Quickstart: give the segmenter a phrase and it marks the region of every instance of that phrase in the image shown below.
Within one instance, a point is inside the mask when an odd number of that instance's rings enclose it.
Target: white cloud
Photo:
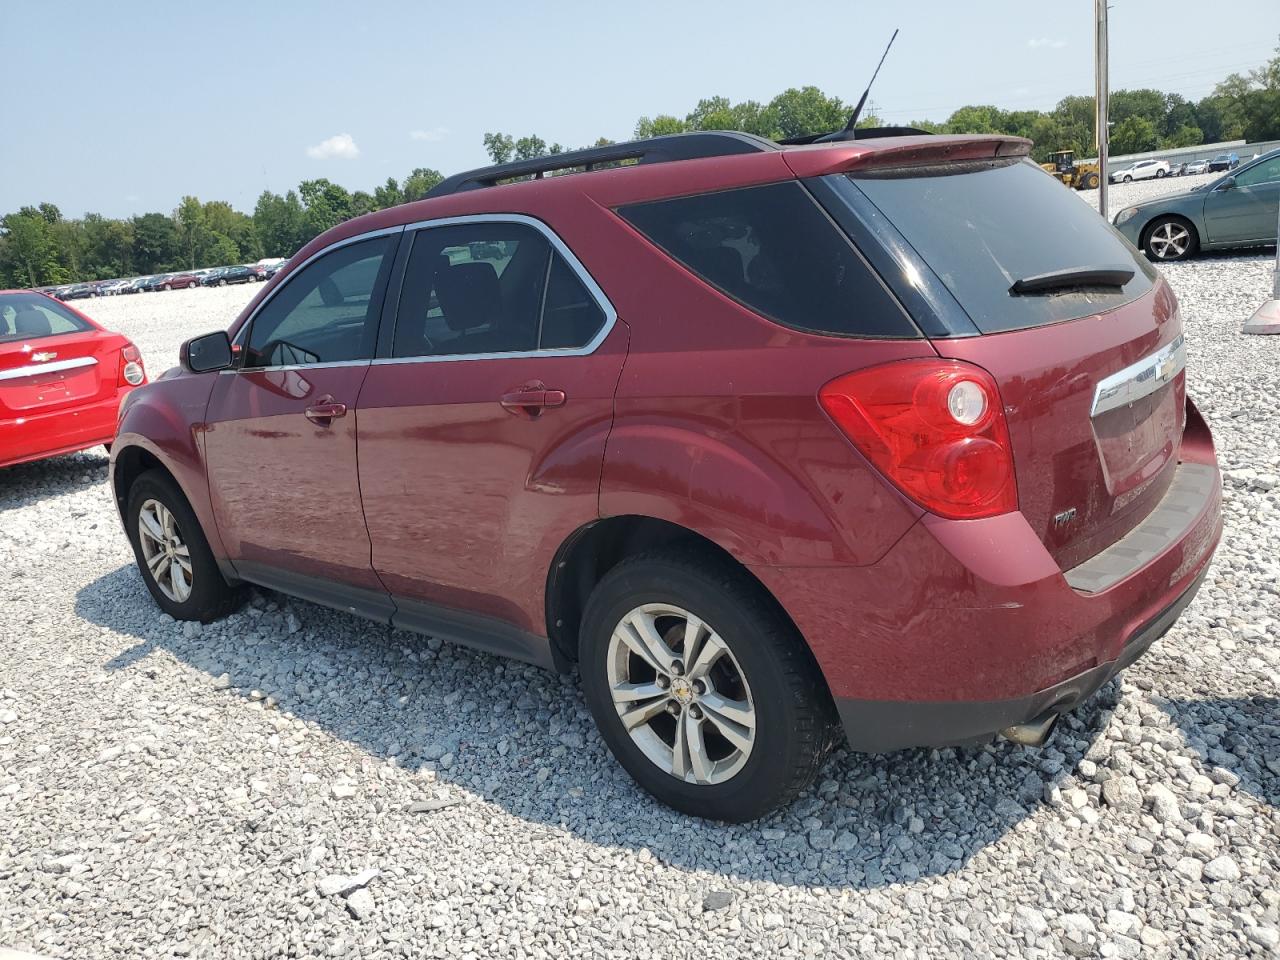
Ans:
[[[1045,48],[1060,49],[1066,46],[1066,41],[1060,39],[1038,38],[1033,38],[1028,41],[1028,46],[1033,49],[1040,48]]]
[[[409,136],[412,141],[437,142],[444,140],[450,132],[448,128],[440,126],[425,130],[421,129],[417,129],[410,131]]]
[[[329,159],[333,158],[350,160],[358,157],[360,151],[350,134],[343,133],[328,138],[315,145],[306,148],[307,155],[314,159]]]

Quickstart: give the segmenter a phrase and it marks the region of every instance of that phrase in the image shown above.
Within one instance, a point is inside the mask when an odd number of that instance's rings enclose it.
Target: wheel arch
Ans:
[[[752,583],[789,624],[803,637],[791,616],[768,588],[728,550],[703,534],[679,524],[649,516],[629,514],[606,518],[585,524],[567,538],[554,556],[547,576],[545,604],[547,634],[558,662],[573,663],[578,659],[578,638],[582,615],[594,587],[610,570],[627,557],[661,548],[690,550],[705,555],[709,562],[727,564]]]

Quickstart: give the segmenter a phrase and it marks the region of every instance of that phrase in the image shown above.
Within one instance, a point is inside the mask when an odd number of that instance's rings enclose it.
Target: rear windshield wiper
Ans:
[[[1022,278],[1014,282],[1008,291],[1013,295],[1033,294],[1078,287],[1112,287],[1121,288],[1133,278],[1135,272],[1133,268],[1119,265],[1109,266],[1084,266],[1042,273]]]

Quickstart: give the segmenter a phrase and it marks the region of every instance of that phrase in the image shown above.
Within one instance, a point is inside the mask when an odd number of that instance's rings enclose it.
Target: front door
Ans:
[[[545,635],[542,607],[548,570],[556,549],[578,527],[597,518],[599,480],[605,441],[612,422],[613,397],[627,347],[626,328],[571,253],[540,224],[515,218],[426,228],[416,233],[402,284],[394,333],[366,379],[359,406],[360,480],[375,569],[397,602],[397,625],[439,630],[440,616],[458,612],[512,625],[520,635]],[[474,642],[536,660],[534,653],[502,642],[502,633],[484,627]]]
[[[205,442],[212,503],[220,534],[234,564],[244,578],[385,620],[391,605],[370,566],[370,543],[364,526],[357,471],[357,401],[372,359],[386,280],[399,234],[364,239],[324,253],[286,280],[253,316],[237,367],[219,375],[210,399]]]
[[[1233,176],[1233,186],[1212,190],[1205,200],[1204,215],[1210,243],[1269,241],[1276,238],[1278,209],[1280,205],[1280,154],[1240,170]]]

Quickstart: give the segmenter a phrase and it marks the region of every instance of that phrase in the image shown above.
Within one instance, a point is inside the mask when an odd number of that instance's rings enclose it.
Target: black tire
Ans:
[[[1087,173],[1083,179],[1082,183],[1083,189],[1096,189],[1099,185],[1099,179],[1097,173]]]
[[[812,784],[837,738],[836,715],[823,678],[800,635],[773,599],[741,570],[711,552],[684,550],[641,554],[623,561],[605,575],[589,597],[579,637],[580,669],[585,699],[611,752],[638,784],[662,802],[687,814],[731,823],[755,820],[786,804]],[[676,605],[699,618],[719,635],[733,656],[750,691],[755,713],[755,739],[743,765],[722,782],[700,784],[683,780],[649,758],[624,727],[611,694],[608,669],[610,639],[621,620],[644,603]]]
[[[1164,169],[1157,169],[1156,174],[1156,178],[1158,179],[1162,178],[1166,175]]]
[[[171,284],[166,283],[161,287],[165,291],[171,291],[173,288]]]
[[[1173,262],[1186,259],[1194,255],[1199,249],[1198,235],[1194,226],[1188,221],[1180,217],[1170,215],[1159,217],[1146,227],[1142,240],[1142,248],[1148,258],[1158,262]],[[1184,248],[1179,251],[1173,238],[1179,235],[1179,231],[1185,232],[1187,240]]]
[[[231,613],[242,605],[247,595],[245,587],[226,584],[198,521],[186,498],[174,480],[164,470],[154,469],[143,473],[134,482],[129,491],[125,515],[126,528],[139,570],[149,591],[161,609],[177,620],[192,620],[208,623]],[[188,550],[192,568],[190,594],[181,603],[165,595],[147,565],[139,531],[139,515],[144,504],[152,500],[157,501],[172,514],[183,543]]]
[[[1122,179],[1122,183],[1130,183],[1133,179],[1131,175],[1126,175]]]

